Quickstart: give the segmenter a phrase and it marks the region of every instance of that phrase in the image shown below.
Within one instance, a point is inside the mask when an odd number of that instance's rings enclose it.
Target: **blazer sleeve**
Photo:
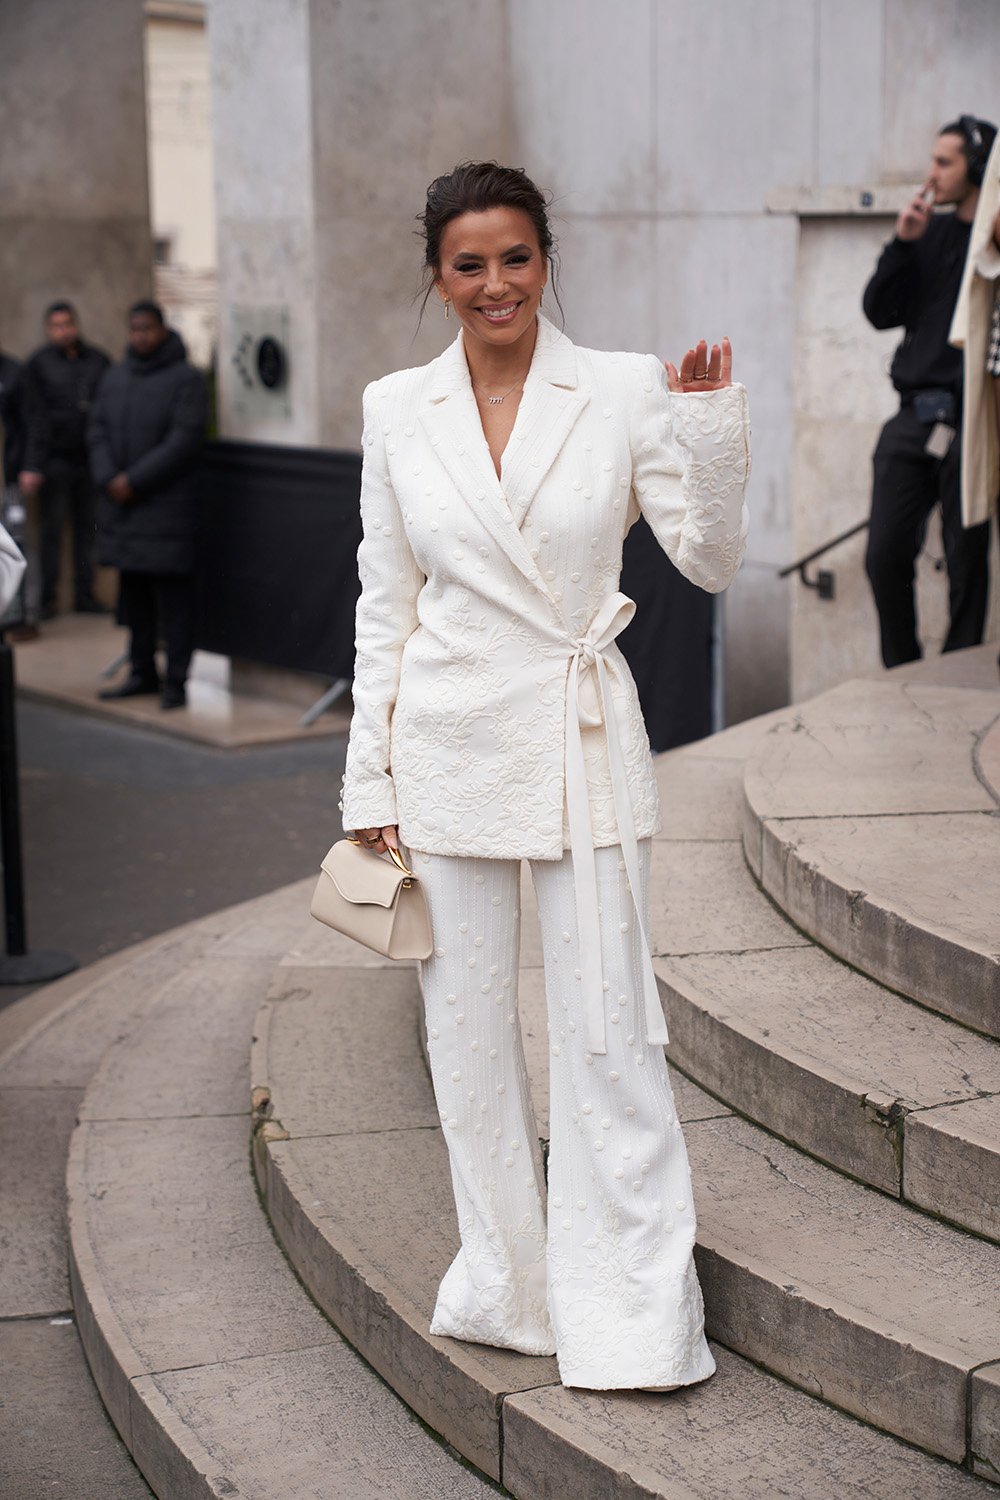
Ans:
[[[389,479],[385,441],[373,386],[365,390],[361,505],[363,536],[357,557],[361,588],[356,615],[356,658],[353,691],[354,704],[341,805],[345,830],[388,826],[398,822],[390,752],[391,719],[398,692],[404,647],[418,626],[417,597],[425,579],[410,549],[397,499]]]
[[[666,554],[685,577],[710,593],[721,592],[732,581],[742,561],[750,521],[744,497],[750,469],[749,422],[745,388],[741,384],[712,392],[675,395],[669,391],[664,368],[655,356],[649,356],[641,371],[641,389],[633,405],[631,436],[633,472],[630,524],[642,513]]]

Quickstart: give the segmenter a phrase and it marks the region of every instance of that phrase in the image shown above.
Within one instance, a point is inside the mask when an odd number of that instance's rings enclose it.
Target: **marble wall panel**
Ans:
[[[316,199],[327,215],[351,214],[377,209],[392,214],[420,212],[428,182],[465,159],[506,158],[509,72],[505,9],[489,0],[467,0],[459,7],[450,0],[369,0],[363,5],[342,5],[336,0],[309,0]],[[352,274],[365,264],[367,249],[359,244]],[[370,268],[375,278],[381,273],[377,263]]]
[[[224,436],[293,444],[313,444],[319,441],[321,400],[317,377],[316,275],[308,0],[216,0],[211,9],[209,27],[213,99],[219,306],[218,402],[220,431]],[[240,414],[235,408],[236,378],[232,363],[234,308],[286,306],[290,329],[289,367],[290,419],[277,412],[273,420]]]
[[[965,113],[977,114],[1000,124],[1000,91],[997,80],[997,59],[1000,54],[1000,6],[992,0],[883,0],[885,15],[885,118],[883,176],[885,181],[922,181],[926,171],[931,145],[939,127]]]
[[[807,186],[815,181],[815,94],[816,8],[799,0],[713,0],[712,5],[659,5],[657,12],[657,205],[661,211],[709,214],[762,211],[767,191],[776,186]]]
[[[654,143],[653,112],[657,59],[652,40],[659,5],[653,0],[632,0],[628,6],[609,6],[602,0],[550,0],[543,6],[528,0],[510,0],[510,68],[514,157],[536,180],[576,213],[632,214],[652,209],[654,198]]]
[[[799,220],[792,216],[664,216],[657,225],[657,266],[661,315],[659,346],[674,362],[699,335],[712,340],[728,334],[734,346],[734,374],[750,391],[753,435],[753,467],[749,495],[753,518],[748,557],[775,565],[787,561],[791,537],[789,490],[795,332],[795,272]]]
[[[724,693],[725,723],[733,724],[783,706],[789,702],[789,646],[788,611],[784,593],[785,586],[777,581],[773,567],[751,560],[746,561],[725,595],[723,604],[724,652]]]
[[[309,0],[214,0],[209,17],[217,206],[219,218],[263,222],[311,215],[313,203],[312,110],[309,56]]]
[[[458,325],[454,316],[445,321],[441,302],[433,290],[421,319],[421,248],[413,235],[412,213],[405,211],[321,215],[317,220],[316,268],[318,293],[316,303],[318,382],[322,393],[318,440],[325,446],[356,449],[360,446],[362,394],[365,384],[393,370],[425,364],[457,336]]]
[[[78,0],[46,0],[42,5],[16,2],[0,5],[0,54],[3,60],[3,150],[0,154],[0,200],[5,218],[51,214],[63,219],[130,218],[148,211],[142,25],[142,10],[133,0],[102,0],[101,5],[82,6]]]
[[[118,356],[124,342],[125,311],[131,302],[151,292],[152,257],[148,199],[141,7],[132,0],[107,0],[99,6],[81,6],[77,0],[46,0],[45,4],[11,3],[0,5],[0,90],[3,124],[0,158],[0,339],[6,349],[23,357],[43,342],[42,311],[52,299],[68,298],[77,304],[86,336]]]
[[[592,348],[667,354],[659,349],[659,320],[655,225],[648,216],[624,215],[574,215],[560,216],[558,227],[561,260],[560,295],[566,315],[566,332],[577,343]],[[548,292],[549,314],[559,325],[558,310]]]
[[[889,376],[891,360],[903,330],[877,331],[870,325],[862,309],[862,294],[886,242],[893,236],[894,222],[891,218],[822,218],[803,219],[800,233],[796,295],[796,412],[809,416],[881,424],[898,406]]]
[[[816,182],[820,185],[856,185],[879,181],[882,128],[883,35],[883,0],[818,0],[816,131]]]

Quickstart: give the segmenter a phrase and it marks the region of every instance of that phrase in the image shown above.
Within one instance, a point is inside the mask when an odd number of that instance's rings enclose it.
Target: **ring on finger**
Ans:
[[[365,837],[363,841],[366,846],[370,848],[378,844],[380,840],[381,835],[377,835],[374,837]]]

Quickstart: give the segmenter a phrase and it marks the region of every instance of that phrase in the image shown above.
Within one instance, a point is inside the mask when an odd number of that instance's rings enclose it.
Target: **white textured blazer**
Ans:
[[[364,396],[362,519],[354,708],[341,808],[347,829],[398,824],[402,841],[412,850],[458,856],[557,859],[572,842],[566,805],[568,695],[577,709],[569,734],[584,750],[592,847],[620,842],[600,687],[609,689],[635,838],[649,837],[661,826],[650,752],[635,686],[614,639],[635,610],[618,589],[624,535],[642,512],[669,558],[687,578],[713,593],[727,587],[741,562],[748,522],[743,496],[749,465],[747,406],[742,385],[704,394],[671,395],[657,357],[582,350],[540,316],[535,351],[498,479],[483,433],[461,337],[428,366],[397,372],[369,385]],[[664,641],[664,652],[685,649],[684,641]]]

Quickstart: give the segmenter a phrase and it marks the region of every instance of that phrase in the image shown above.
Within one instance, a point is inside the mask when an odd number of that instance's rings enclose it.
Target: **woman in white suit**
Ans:
[[[434,1087],[450,1158],[462,1246],[440,1287],[430,1332],[537,1354],[556,1354],[566,1386],[671,1389],[713,1373],[692,1255],[695,1233],[690,1174],[661,1049],[667,1035],[649,953],[646,907],[651,838],[661,825],[651,758],[634,685],[615,640],[635,608],[618,590],[623,536],[641,511],[677,568],[710,592],[726,588],[741,561],[747,526],[743,494],[749,463],[745,391],[731,384],[729,346],[689,350],[678,371],[653,357],[578,349],[539,312],[554,249],[543,197],[521,170],[469,163],[431,184],[423,220],[429,283],[460,327],[455,343],[430,365],[389,375],[366,389],[355,706],[342,801],[344,824],[375,850],[402,841],[427,892],[436,949],[421,971]],[[541,916],[551,1056],[551,1134],[547,1194],[517,1024],[519,861],[530,860]]]

